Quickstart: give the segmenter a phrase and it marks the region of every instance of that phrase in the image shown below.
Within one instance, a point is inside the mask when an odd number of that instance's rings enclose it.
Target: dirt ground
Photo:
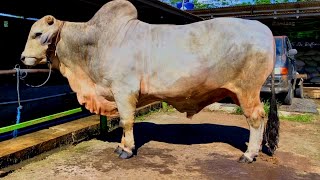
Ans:
[[[281,121],[280,147],[273,158],[261,153],[255,162],[248,164],[241,164],[236,161],[245,150],[249,134],[244,116],[240,115],[234,115],[221,112],[201,112],[194,116],[192,120],[186,118],[184,114],[176,112],[158,112],[144,118],[144,121],[135,124],[135,136],[137,149],[137,155],[130,159],[126,160],[119,159],[113,152],[120,140],[121,130],[111,132],[107,140],[99,140],[95,139],[83,142],[51,154],[42,159],[29,163],[7,175],[4,179],[75,179],[79,180],[84,179],[234,179],[320,179],[320,119],[310,123],[304,123]]]

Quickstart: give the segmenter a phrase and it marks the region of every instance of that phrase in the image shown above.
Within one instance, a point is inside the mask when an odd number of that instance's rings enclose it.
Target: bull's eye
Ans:
[[[37,38],[41,36],[43,34],[40,32],[38,32],[34,34],[34,38]]]

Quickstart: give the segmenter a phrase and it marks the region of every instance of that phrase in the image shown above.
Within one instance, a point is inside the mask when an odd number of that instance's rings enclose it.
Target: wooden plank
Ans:
[[[304,95],[305,97],[317,99],[320,98],[320,87],[305,87],[303,88],[304,92]]]
[[[307,77],[308,79],[307,74],[297,74],[296,77],[297,79],[304,78],[302,79],[307,79]]]

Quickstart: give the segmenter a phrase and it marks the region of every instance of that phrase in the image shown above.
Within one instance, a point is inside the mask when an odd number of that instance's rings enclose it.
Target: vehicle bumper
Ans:
[[[278,94],[283,93],[287,93],[289,88],[290,87],[279,87],[275,86],[275,93]],[[262,93],[271,93],[271,86],[263,86],[261,90]]]
[[[277,77],[276,75],[275,80],[275,93],[278,94],[283,93],[287,93],[289,90],[289,83],[286,76],[286,78],[279,77],[279,76]],[[271,77],[269,77],[264,84],[261,89],[261,92],[264,93],[271,93]]]

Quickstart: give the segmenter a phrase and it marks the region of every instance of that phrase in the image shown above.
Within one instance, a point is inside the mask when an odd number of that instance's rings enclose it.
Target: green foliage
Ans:
[[[313,38],[317,36],[317,32],[312,30],[307,30],[305,31],[301,31],[296,33],[296,37],[299,38]]]
[[[265,101],[264,103],[263,101],[263,107],[266,114],[267,116],[270,110],[270,105],[269,101]],[[235,114],[241,115],[245,114],[244,113],[241,107],[239,106],[238,106],[235,111]]]
[[[290,1],[288,0],[275,0],[275,3],[288,3]]]
[[[149,113],[144,115],[138,116],[135,118],[135,122],[139,122],[147,120],[146,119],[145,120],[146,116],[151,115]]]
[[[222,5],[229,5],[229,3],[225,1],[224,2],[223,0]]]
[[[271,0],[254,0],[254,2],[253,0],[254,4],[271,4]]]
[[[167,109],[168,108],[168,104],[166,102],[162,102],[162,109]]]
[[[182,0],[170,0],[170,1],[172,5],[176,5],[177,2],[182,2]]]
[[[306,123],[310,122],[314,120],[314,116],[310,114],[303,114],[299,115],[294,115],[284,116],[280,116],[280,119],[283,120],[293,121],[298,122],[302,122]],[[270,110],[270,103],[269,101],[265,101],[264,103],[263,101],[263,107],[265,111],[266,115],[268,115]],[[242,115],[243,115],[243,111],[239,105],[236,109],[235,114]],[[279,107],[279,105],[281,104],[277,103]]]
[[[253,5],[249,2],[243,2],[239,4],[236,4],[236,6],[240,6]]]
[[[299,115],[294,115],[284,116],[280,116],[281,121],[282,120],[285,120],[297,122],[302,122],[306,123],[311,122],[314,118],[314,116],[310,114],[303,114]]]
[[[205,9],[209,8],[207,4],[203,4],[198,2],[198,0],[195,0],[193,1],[194,5],[194,9]]]
[[[171,112],[175,112],[175,108],[173,108],[170,104],[169,106],[166,102],[162,102],[162,108],[160,109],[150,109],[146,112],[142,114],[140,114],[135,117],[135,121],[138,122],[147,120],[146,119],[146,117],[147,117],[154,113],[161,112],[167,112],[165,113]]]
[[[175,107],[174,109],[170,104],[169,106],[166,102],[162,102],[162,111],[165,112],[174,112],[175,111]]]
[[[239,115],[243,115],[243,111],[241,107],[239,106],[237,106],[235,113],[235,114]]]
[[[149,109],[148,111],[142,114],[140,114],[135,117],[135,121],[137,122],[141,121],[145,121],[147,119],[145,118],[156,112],[158,112],[162,109]]]

